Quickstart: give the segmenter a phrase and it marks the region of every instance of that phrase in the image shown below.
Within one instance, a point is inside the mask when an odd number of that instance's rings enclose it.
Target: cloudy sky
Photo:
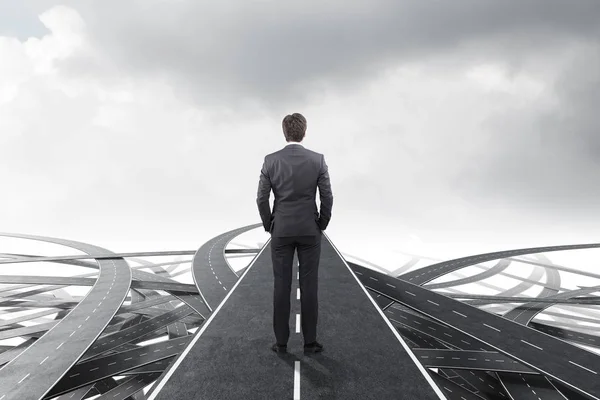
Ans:
[[[309,120],[305,146],[326,155],[334,196],[333,218],[326,232],[343,252],[391,261],[395,251],[439,247],[455,249],[456,255],[515,247],[600,241],[596,218],[600,210],[600,137],[597,107],[600,102],[600,8],[599,1],[469,1],[433,2],[388,0],[287,2],[234,0],[226,2],[170,1],[0,1],[0,231],[52,236],[89,242],[117,251],[194,249],[220,232],[260,221],[255,201],[263,156],[286,145],[280,124],[284,115],[299,111]]]

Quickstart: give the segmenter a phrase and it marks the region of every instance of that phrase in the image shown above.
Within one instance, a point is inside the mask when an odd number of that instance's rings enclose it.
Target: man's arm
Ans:
[[[267,166],[266,157],[265,157],[260,176],[256,200],[260,217],[262,221],[264,229],[268,232],[270,228],[271,222],[272,213],[270,207],[269,201],[271,189],[271,184],[270,179],[268,173]]]
[[[318,184],[320,199],[320,214],[318,223],[321,230],[325,230],[328,225],[331,217],[333,201],[333,197],[328,170],[328,167],[322,154],[321,159],[321,166],[318,179]]]

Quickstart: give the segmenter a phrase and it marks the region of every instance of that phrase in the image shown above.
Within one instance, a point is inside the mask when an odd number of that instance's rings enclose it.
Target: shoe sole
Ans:
[[[325,349],[321,348],[319,349],[305,348],[304,351],[306,353],[319,353],[323,351]]]

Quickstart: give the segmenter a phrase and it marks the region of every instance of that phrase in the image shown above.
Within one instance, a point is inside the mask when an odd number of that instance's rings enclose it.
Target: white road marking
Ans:
[[[543,348],[540,347],[526,341],[521,339],[521,343],[522,342],[538,349],[543,351]]]
[[[392,288],[396,288],[397,287],[391,284],[387,283],[386,284],[386,285],[392,287]]]
[[[415,294],[408,291],[405,291],[406,293],[416,297],[416,295]]]
[[[296,314],[296,333],[300,333],[300,314]]]
[[[46,358],[45,358],[39,363],[40,365],[44,363],[49,357],[48,355]]]
[[[294,380],[294,395],[293,399],[296,400],[300,400],[300,361],[295,361]]]
[[[297,288],[297,300],[300,300],[300,290],[301,289]]]
[[[428,302],[433,304],[437,306],[439,306],[439,304],[434,302],[430,300],[427,300]]]
[[[498,329],[487,324],[483,323],[483,325],[487,327],[495,330],[499,332],[500,332],[502,331]]]
[[[31,374],[29,373],[25,376],[18,382],[19,384],[24,380]]]
[[[593,373],[597,375],[597,372],[594,371],[578,364],[573,362],[569,360],[569,364],[570,363],[581,368]]]

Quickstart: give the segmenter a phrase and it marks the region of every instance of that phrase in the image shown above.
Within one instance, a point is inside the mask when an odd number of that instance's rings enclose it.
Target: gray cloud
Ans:
[[[489,123],[493,133],[485,154],[471,170],[463,172],[463,182],[469,182],[461,188],[466,195],[484,199],[487,204],[506,204],[525,213],[533,213],[549,221],[578,224],[585,223],[592,228],[590,216],[600,212],[600,184],[600,125],[596,107],[600,102],[600,41],[596,40],[581,49],[559,74],[552,88],[559,103],[549,111],[536,113],[508,112],[495,116]]]
[[[455,52],[467,45],[471,50],[464,56],[477,60],[504,59],[517,69],[522,60],[547,48],[575,38],[597,37],[600,2],[528,1],[511,2],[483,1],[437,2],[378,0],[351,5],[346,2],[307,2],[299,3],[251,2],[203,3],[194,1],[154,2],[120,2],[117,7],[109,2],[71,3],[83,14],[96,48],[101,49],[102,58],[110,60],[118,70],[166,79],[175,84],[182,96],[190,96],[203,105],[227,104],[231,106],[246,98],[259,99],[276,112],[305,97],[312,88],[310,84],[323,80],[347,90],[379,72],[383,67],[404,62],[422,61],[432,56]],[[82,69],[90,70],[90,64],[80,58]],[[70,59],[71,68],[78,68]]]

